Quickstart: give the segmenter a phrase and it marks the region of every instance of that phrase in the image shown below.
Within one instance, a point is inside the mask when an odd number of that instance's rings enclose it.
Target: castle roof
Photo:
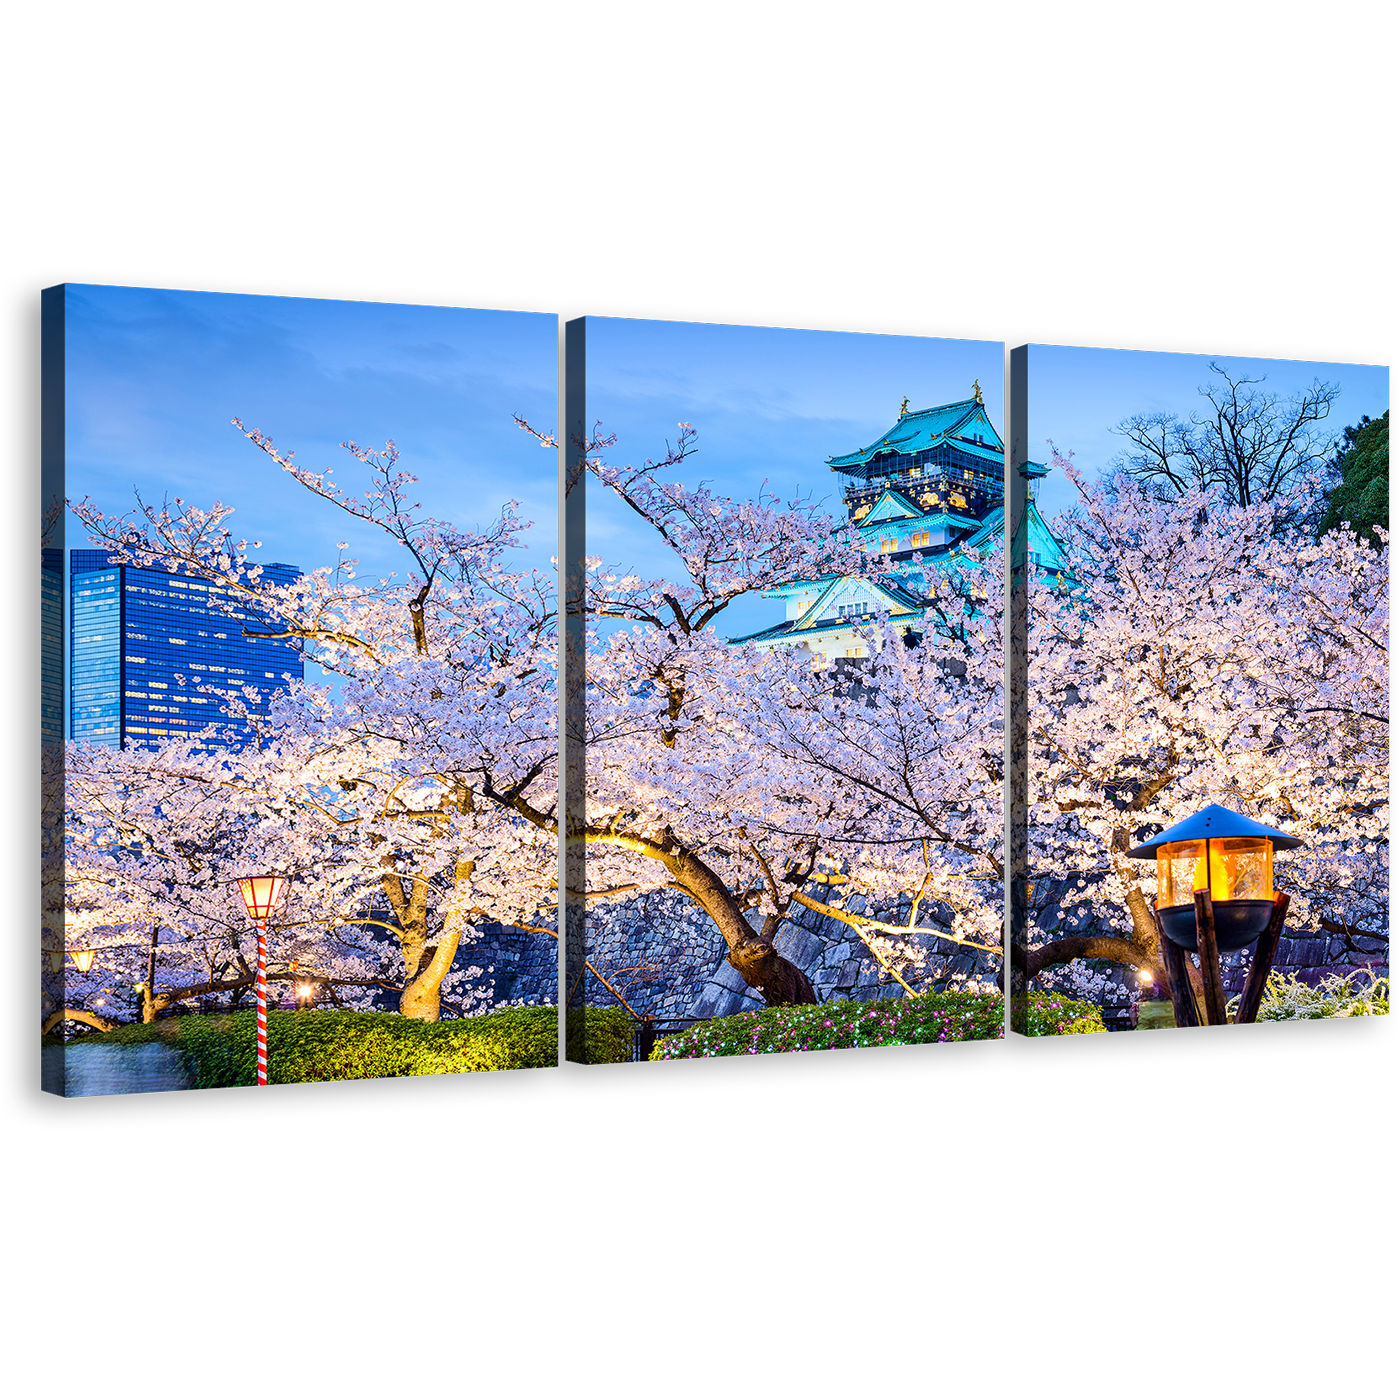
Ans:
[[[854,452],[828,458],[832,470],[865,479],[879,470],[878,458],[886,453],[914,454],[943,445],[949,445],[990,464],[1003,464],[1004,446],[979,396],[966,400],[922,410],[902,412],[894,426],[873,443]]]
[[[811,607],[800,618],[792,618],[749,635],[728,639],[731,645],[740,645],[752,641],[766,641],[784,638],[800,641],[828,635],[873,621],[872,613],[856,617],[823,614],[827,601],[848,584],[871,589],[883,597],[885,605],[882,609],[890,614],[892,620],[922,616],[924,600],[895,575],[855,580],[843,576],[827,575],[827,584]],[[765,592],[765,596],[774,596],[773,592]]]

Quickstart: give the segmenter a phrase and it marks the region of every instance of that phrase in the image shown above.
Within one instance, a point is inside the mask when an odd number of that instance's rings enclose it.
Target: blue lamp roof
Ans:
[[[1132,859],[1154,859],[1160,846],[1184,841],[1245,836],[1270,838],[1274,851],[1299,848],[1305,845],[1303,841],[1217,804],[1211,804],[1192,816],[1166,829],[1151,840],[1129,850],[1126,854]]]

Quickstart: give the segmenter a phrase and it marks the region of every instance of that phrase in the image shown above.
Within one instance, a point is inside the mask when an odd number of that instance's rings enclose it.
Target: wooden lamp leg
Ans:
[[[1154,910],[1159,936],[1159,943],[1167,976],[1168,991],[1172,1003],[1175,1022],[1178,1027],[1195,1027],[1201,1024],[1195,996],[1190,982],[1184,950],[1170,940],[1163,929],[1161,920]]]
[[[1209,889],[1194,891],[1199,956],[1201,967],[1207,1023],[1213,1025],[1225,1025],[1228,1021],[1214,920],[1213,903]]]
[[[1244,990],[1235,1015],[1235,1024],[1253,1023],[1256,1019],[1268,978],[1272,970],[1290,897],[1287,893],[1279,892],[1275,898],[1275,907],[1268,926],[1258,941]]]

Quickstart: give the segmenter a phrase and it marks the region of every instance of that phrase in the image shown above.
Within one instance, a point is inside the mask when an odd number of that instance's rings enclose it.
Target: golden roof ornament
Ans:
[[[975,379],[972,386],[973,389],[974,401],[979,404],[983,404],[983,397],[979,382]]]
[[[908,396],[904,396],[899,412],[899,416],[902,417],[908,413],[908,406],[909,400]]]

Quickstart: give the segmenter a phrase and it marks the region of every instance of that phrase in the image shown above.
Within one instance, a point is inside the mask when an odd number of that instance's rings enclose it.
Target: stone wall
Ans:
[[[637,1012],[664,1018],[724,1016],[761,1008],[765,1003],[728,963],[726,945],[716,926],[685,896],[675,891],[661,891],[588,911],[589,959]],[[852,927],[801,906],[776,938],[776,950],[806,973],[820,1001],[904,996],[904,989],[881,966]],[[999,957],[962,946],[940,935],[939,909],[925,911],[930,925],[899,939],[912,955],[894,960],[895,969],[918,992],[974,983],[996,986]],[[851,911],[895,923],[908,917],[905,909],[868,909],[860,895],[850,899]],[[586,994],[590,1005],[617,1004],[606,988],[590,975]]]
[[[724,1016],[761,1008],[764,1003],[727,962],[724,940],[710,919],[684,894],[663,890],[588,909],[585,925],[589,959],[636,1014],[667,1018]],[[777,950],[805,972],[821,1001],[843,998],[862,1000],[904,995],[903,989],[881,967],[854,930],[839,921],[798,906],[778,937]],[[557,942],[552,938],[501,925],[487,925],[475,942],[458,950],[457,967],[481,966],[471,984],[489,992],[494,1005],[520,1001],[554,1003],[556,992]],[[902,940],[918,957],[897,960],[897,970],[918,992],[971,984],[996,985],[1000,959],[940,937],[948,927],[947,912],[935,906],[921,913],[924,928]],[[1383,939],[1296,936],[1285,928],[1275,963],[1279,971],[1295,971],[1308,980],[1370,964],[1388,976],[1388,941]],[[1088,904],[1060,903],[1070,892],[1066,881],[1038,881],[1031,913],[1042,930],[1081,933],[1094,927]],[[1141,989],[1131,968],[1108,967],[1093,998],[1111,1025],[1127,1025],[1130,1005]],[[1224,983],[1230,997],[1242,991],[1250,960],[1248,954],[1229,954],[1223,961]],[[907,920],[908,904],[891,909],[868,909],[860,896],[852,897],[850,910],[897,924]],[[617,996],[589,973],[584,994],[589,1006],[617,1005]],[[1061,978],[1046,975],[1041,980],[1073,991]],[[817,886],[811,893],[822,898],[827,887]]]
[[[454,969],[463,970],[478,966],[482,971],[467,978],[466,985],[473,990],[486,993],[492,1005],[504,1005],[512,1003],[555,1004],[557,996],[557,940],[545,934],[494,923],[480,926],[471,940],[464,938],[454,961]]]
[[[584,924],[588,959],[637,1015],[651,1015],[661,1019],[703,1014],[692,1009],[699,992],[714,975],[726,952],[723,937],[710,919],[688,897],[676,891],[663,890],[588,908]],[[618,1005],[618,998],[591,973],[587,975],[583,998],[589,1006]]]

